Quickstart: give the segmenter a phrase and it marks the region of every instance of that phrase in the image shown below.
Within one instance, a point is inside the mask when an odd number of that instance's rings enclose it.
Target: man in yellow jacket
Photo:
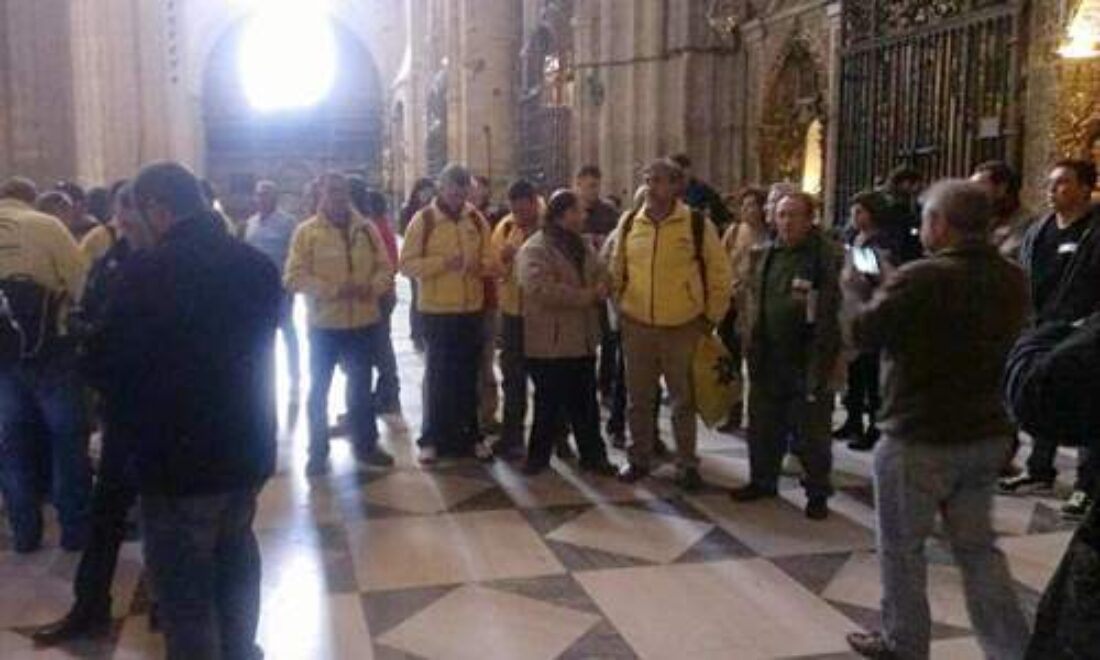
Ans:
[[[5,192],[0,201],[0,289],[4,290],[7,310],[22,327],[24,338],[37,336],[45,339],[37,347],[21,346],[23,357],[9,355],[0,366],[0,482],[17,552],[32,552],[41,545],[43,529],[41,506],[48,483],[41,476],[48,473],[62,531],[61,546],[68,551],[79,551],[87,540],[92,480],[88,452],[88,432],[82,387],[77,371],[75,345],[68,331],[68,310],[81,299],[87,266],[72,236],[59,220],[35,210],[27,201],[28,183],[18,179],[1,187]],[[27,308],[19,301],[47,299],[50,314],[23,316]],[[50,469],[41,464],[43,456],[51,456]],[[38,301],[28,306],[41,310]],[[39,419],[41,424],[27,423]]]
[[[484,277],[494,274],[488,223],[469,202],[471,174],[463,167],[451,164],[439,174],[439,193],[433,201],[414,216],[407,230],[400,257],[400,271],[418,282],[419,288],[418,309],[422,315],[425,329],[426,357],[424,416],[419,443],[422,463],[432,463],[441,455],[455,457],[473,455],[485,460],[492,456],[481,438],[478,420],[478,372],[483,340]]]
[[[497,456],[522,458],[524,454],[524,426],[527,414],[528,376],[525,364],[522,296],[516,274],[516,255],[528,238],[538,230],[542,204],[536,189],[529,181],[521,179],[509,186],[508,196],[511,212],[496,227],[492,236],[493,257],[500,266],[499,302],[501,313],[500,338],[500,365],[504,397],[503,425],[499,443],[493,449]]]
[[[657,424],[653,414],[662,376],[671,396],[673,428],[677,447],[678,483],[684,490],[696,490],[703,484],[697,468],[695,411],[692,366],[697,342],[723,319],[730,303],[732,273],[729,260],[714,226],[676,197],[685,175],[678,165],[663,158],[647,167],[645,203],[638,210],[626,213],[620,223],[610,263],[615,298],[621,315],[629,401],[630,461],[619,476],[626,482],[635,482],[647,476],[651,468]]]
[[[328,394],[335,367],[339,364],[348,376],[347,405],[356,457],[361,464],[377,467],[392,467],[393,458],[379,447],[375,411],[371,394],[372,373],[381,339],[379,299],[393,289],[394,270],[381,239],[373,225],[352,209],[348,180],[344,175],[332,173],[324,176],[321,183],[322,200],[316,215],[299,226],[294,232],[284,274],[286,289],[306,297],[309,315],[311,384],[307,403],[310,439],[310,455],[306,473],[315,476],[327,473],[329,446],[327,411]]]

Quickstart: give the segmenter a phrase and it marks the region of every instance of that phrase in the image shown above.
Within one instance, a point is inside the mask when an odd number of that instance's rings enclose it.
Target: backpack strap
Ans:
[[[616,239],[620,259],[622,263],[622,286],[619,292],[620,294],[625,291],[628,283],[627,250],[626,242],[629,235],[633,228],[636,217],[641,210],[642,206],[637,206],[632,208],[627,217],[623,222]]]
[[[426,256],[429,239],[434,231],[436,222],[434,211],[430,203],[422,211],[422,215],[424,226],[422,233],[421,248],[421,256]]]
[[[702,285],[704,300],[706,295],[708,287],[706,267],[704,252],[705,231],[707,219],[702,212],[692,208],[691,213],[692,232],[694,247],[694,257],[698,267]]]

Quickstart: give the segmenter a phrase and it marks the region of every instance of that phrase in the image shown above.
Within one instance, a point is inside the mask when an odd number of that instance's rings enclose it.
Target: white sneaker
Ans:
[[[420,447],[418,459],[421,464],[429,465],[437,462],[438,458],[437,449],[433,446]]]
[[[787,454],[783,462],[781,471],[783,475],[794,477],[802,476],[805,472],[804,468],[799,457],[793,454]]]
[[[1078,519],[1084,517],[1092,504],[1092,500],[1087,492],[1079,490],[1075,490],[1061,508],[1062,516],[1069,519]]]
[[[488,444],[482,440],[474,444],[474,456],[480,461],[486,461],[484,462],[492,461],[494,456],[492,450]]]

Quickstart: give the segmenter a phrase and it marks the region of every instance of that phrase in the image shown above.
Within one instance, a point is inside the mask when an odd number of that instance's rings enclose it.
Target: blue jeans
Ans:
[[[255,643],[261,597],[261,560],[258,544],[252,530],[258,490],[250,489],[208,496],[170,497],[143,495],[141,504],[145,559],[157,598],[161,625],[164,632],[168,660],[250,660],[263,657]]]
[[[361,454],[373,451],[377,444],[378,434],[375,408],[371,392],[372,370],[375,365],[381,326],[375,324],[367,327],[343,330],[335,330],[314,328],[310,330],[310,353],[311,385],[307,403],[309,425],[310,457],[317,460],[327,459],[329,452],[329,431],[327,413],[329,391],[336,366],[341,365],[347,377],[346,402],[353,443],[356,452]]]
[[[32,549],[41,542],[42,530],[41,504],[47,488],[58,513],[64,547],[74,549],[84,545],[88,531],[92,480],[88,447],[89,439],[84,394],[72,355],[64,354],[44,361],[0,370],[0,485],[9,513],[9,520],[17,547]]]
[[[395,294],[390,294],[381,300],[381,308],[382,318],[377,338],[376,364],[377,378],[374,383],[373,396],[376,411],[393,412],[400,408],[400,385],[398,367],[392,337],[392,316],[397,302]]]
[[[937,513],[942,515],[947,538],[962,575],[968,611],[986,657],[995,660],[1015,660],[1023,657],[1029,635],[1026,620],[1014,592],[1006,560],[996,545],[992,522],[993,491],[1009,441],[1007,437],[939,445],[918,444],[885,437],[875,451],[873,467],[878,540],[883,590],[882,616],[885,636],[900,658],[911,660],[929,658],[931,622],[927,593],[927,560],[923,552],[926,539],[931,535]]]

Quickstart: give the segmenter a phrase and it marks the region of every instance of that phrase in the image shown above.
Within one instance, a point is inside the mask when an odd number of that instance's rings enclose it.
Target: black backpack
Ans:
[[[704,300],[707,293],[707,273],[704,252],[705,228],[708,221],[705,215],[696,209],[691,208],[691,228],[694,250],[694,256],[699,272],[703,289]],[[622,252],[625,260],[626,248],[626,240],[633,228],[636,217],[641,211],[643,207],[639,206],[632,210],[624,222],[618,239],[622,248]]]
[[[64,294],[54,292],[26,277],[14,276],[0,279],[0,365],[11,366],[45,356],[59,343],[58,325],[61,302]]]

